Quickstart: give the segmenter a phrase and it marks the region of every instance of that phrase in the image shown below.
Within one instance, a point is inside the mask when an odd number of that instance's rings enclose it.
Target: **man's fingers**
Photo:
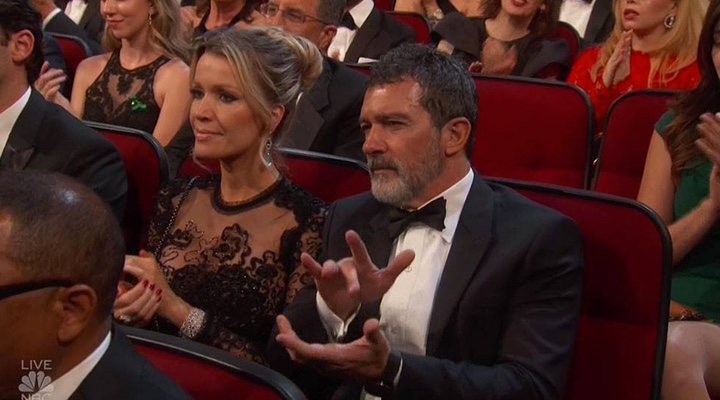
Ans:
[[[370,343],[375,344],[379,344],[383,342],[384,336],[380,328],[380,324],[378,320],[374,318],[366,320],[363,326],[363,333],[366,338]]]
[[[311,256],[307,253],[303,252],[301,255],[301,261],[303,265],[312,276],[316,278],[319,278],[322,272],[322,266]]]
[[[359,282],[358,273],[354,263],[350,262],[339,262],[340,271],[343,276],[345,280],[345,284],[349,296],[354,297],[360,291],[360,287]]]
[[[348,230],[345,235],[346,241],[349,247],[358,269],[365,271],[374,267],[371,260],[366,247],[364,243],[360,237],[356,232],[352,230]]]
[[[397,276],[411,264],[415,257],[415,254],[413,250],[405,250],[400,253],[389,263],[387,267],[380,271],[383,275],[387,275],[392,278],[393,283]]]

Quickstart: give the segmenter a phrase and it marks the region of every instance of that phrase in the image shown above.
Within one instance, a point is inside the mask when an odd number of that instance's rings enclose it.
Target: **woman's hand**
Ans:
[[[67,76],[62,70],[51,68],[48,62],[44,62],[41,68],[39,77],[38,78],[33,85],[38,92],[40,92],[47,101],[52,102],[61,106],[65,109],[72,113],[69,100],[60,93],[63,83],[67,80]]]
[[[621,37],[612,54],[604,68],[602,79],[605,86],[608,88],[612,87],[626,79],[630,74],[630,58],[632,46],[632,30],[628,30],[623,32]]]
[[[517,50],[514,46],[507,47],[504,43],[492,38],[488,38],[483,45],[481,74],[505,75],[509,75],[516,66],[518,57]]]
[[[141,280],[133,287],[128,289],[127,282],[122,281],[118,286],[118,295],[114,304],[114,317],[122,323],[141,327],[146,325],[151,321],[159,307],[162,299],[162,291],[151,284],[146,280]]]
[[[706,113],[700,116],[700,122],[697,127],[701,137],[696,140],[696,144],[709,161],[713,163],[713,168],[710,174],[708,183],[709,191],[708,199],[713,207],[715,214],[720,212],[720,122],[720,114]]]
[[[156,310],[158,315],[168,320],[179,327],[187,317],[192,307],[173,292],[168,283],[163,272],[160,267],[153,254],[141,249],[139,256],[127,255],[125,261],[124,272],[137,278],[138,282],[147,281],[162,298],[158,307]]]

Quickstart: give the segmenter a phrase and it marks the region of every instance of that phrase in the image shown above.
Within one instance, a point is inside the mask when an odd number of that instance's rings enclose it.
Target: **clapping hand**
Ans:
[[[632,30],[628,30],[623,32],[621,37],[606,65],[605,66],[602,77],[605,87],[610,88],[626,79],[630,74],[630,58],[632,46]]]
[[[517,49],[513,46],[508,47],[500,41],[492,38],[488,38],[483,45],[481,72],[482,74],[505,75],[509,75],[516,66],[518,57]],[[471,63],[471,72],[478,72],[476,65],[474,69]]]
[[[327,344],[309,344],[298,337],[286,317],[280,315],[276,318],[279,332],[276,339],[288,352],[292,360],[299,363],[310,365],[323,372],[341,375],[360,380],[376,380],[380,378],[387,364],[390,352],[389,342],[381,330],[378,319],[370,319],[365,322],[363,328],[363,336],[352,342],[344,344],[331,343]]]
[[[46,60],[41,67],[40,74],[34,85],[35,89],[42,94],[45,99],[51,102],[55,102],[61,88],[67,77],[63,71],[59,69],[51,68],[48,62]]]
[[[133,324],[143,325],[150,321],[157,313],[161,315],[167,314],[170,302],[175,297],[166,280],[153,254],[142,250],[139,256],[127,255],[125,259],[124,272],[136,278],[138,282],[131,290],[120,286],[118,290],[118,296],[115,302],[114,316],[120,321]]]
[[[413,250],[406,250],[400,253],[383,269],[378,269],[372,262],[363,241],[356,232],[351,230],[346,233],[345,238],[352,255],[339,261],[328,260],[322,266],[308,254],[302,253],[301,260],[304,266],[314,278],[318,291],[331,310],[339,317],[345,321],[359,306],[361,302],[372,302],[380,299],[392,285],[399,274],[410,265],[415,256]]]

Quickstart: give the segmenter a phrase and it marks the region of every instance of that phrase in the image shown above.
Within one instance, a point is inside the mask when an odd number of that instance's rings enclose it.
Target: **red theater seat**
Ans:
[[[168,162],[163,148],[152,135],[138,130],[107,124],[85,121],[86,124],[100,133],[109,141],[115,145],[123,160],[126,170],[128,185],[127,199],[125,209],[125,215],[121,224],[124,232],[128,253],[136,253],[142,244],[149,225],[158,191],[168,181]]]
[[[271,400],[304,400],[305,396],[293,383],[280,374],[259,364],[235,357],[226,352],[195,342],[151,331],[127,327],[121,327],[141,355],[195,399],[200,400],[236,399]]]
[[[625,94],[614,102],[610,109],[597,163],[594,183],[593,187],[595,191],[635,199],[637,196],[642,176],[649,143],[656,123],[659,119],[668,109],[669,102],[678,94],[674,91],[644,90]]]
[[[395,0],[374,0],[375,6],[377,8],[382,11],[391,11],[395,8],[394,7]]]
[[[370,180],[367,168],[364,164],[354,160],[337,156],[294,149],[278,148],[284,164],[282,168],[287,177],[300,187],[327,202],[331,202],[370,190]],[[219,171],[219,166],[217,162],[204,162],[202,167],[189,157],[181,167],[178,175],[182,177],[205,176]]]
[[[671,242],[665,226],[650,209],[634,201],[577,190],[528,184],[515,181],[498,180],[533,200],[567,215],[577,223],[583,235],[585,256],[585,273],[580,322],[565,400],[659,400],[667,330],[671,268]]]
[[[483,175],[559,185],[582,189],[590,186],[590,150],[594,121],[592,107],[586,94],[576,87],[561,82],[515,77],[476,76],[475,80],[478,97],[478,119],[475,140],[471,159],[474,166]]]
[[[416,39],[418,43],[427,44],[431,43],[431,35],[430,37],[431,30],[427,20],[422,15],[411,12],[387,11],[385,13],[391,16],[401,23],[409,27],[415,31],[416,35]]]

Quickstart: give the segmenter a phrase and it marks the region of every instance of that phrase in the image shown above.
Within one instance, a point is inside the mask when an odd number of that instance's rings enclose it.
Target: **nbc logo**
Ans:
[[[43,400],[49,397],[54,388],[53,387],[51,378],[42,371],[30,371],[29,373],[21,378],[21,384],[17,387],[21,395],[21,400]],[[37,393],[41,391],[44,393]]]

